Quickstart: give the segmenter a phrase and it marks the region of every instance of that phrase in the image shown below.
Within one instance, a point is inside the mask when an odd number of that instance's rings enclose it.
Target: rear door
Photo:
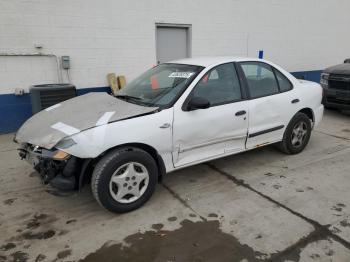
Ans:
[[[174,150],[173,155],[174,166],[179,167],[194,163],[199,162],[233,152],[244,151],[248,125],[248,102],[242,99],[242,92],[240,82],[233,63],[228,63],[216,67],[211,70],[199,81],[190,94],[188,98],[193,97],[201,97],[207,99],[210,103],[210,107],[206,109],[200,109],[191,111],[187,111],[183,104],[176,104],[174,108],[173,139]]]
[[[284,131],[292,116],[294,106],[291,102],[291,91],[293,87],[290,81],[280,72],[268,64],[261,62],[242,62],[240,65],[246,81],[250,98],[248,108],[249,106],[249,125],[248,136],[246,146],[248,149],[260,146],[266,144],[282,140]]]

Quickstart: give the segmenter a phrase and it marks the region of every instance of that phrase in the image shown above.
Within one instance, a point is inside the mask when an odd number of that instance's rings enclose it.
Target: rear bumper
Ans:
[[[53,187],[62,191],[70,191],[74,190],[78,188],[77,182],[79,177],[79,173],[81,160],[73,156],[69,156],[67,159],[61,160],[56,160],[52,158],[53,152],[48,150],[38,148],[28,144],[22,146],[18,149],[20,158],[26,160],[40,175],[43,184],[49,184]]]

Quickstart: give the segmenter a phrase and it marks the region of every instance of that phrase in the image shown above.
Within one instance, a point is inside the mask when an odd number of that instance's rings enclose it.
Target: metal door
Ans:
[[[186,27],[171,27],[157,26],[156,31],[157,29],[156,36],[156,46],[157,62],[160,63],[166,62],[171,60],[184,58],[189,57],[189,29]]]

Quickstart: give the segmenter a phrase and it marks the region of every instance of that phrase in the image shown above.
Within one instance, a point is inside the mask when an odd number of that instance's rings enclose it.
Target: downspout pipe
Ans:
[[[60,69],[60,65],[59,58],[57,55],[53,54],[35,53],[0,53],[0,57],[51,57],[55,59],[56,65],[57,75],[58,83],[62,83],[63,81],[62,73]]]

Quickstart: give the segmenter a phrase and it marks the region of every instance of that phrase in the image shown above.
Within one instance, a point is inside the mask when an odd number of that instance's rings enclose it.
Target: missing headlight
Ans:
[[[76,142],[71,138],[66,138],[68,139],[63,139],[59,142],[57,143],[55,147],[62,149],[65,149],[70,147],[76,144]]]

